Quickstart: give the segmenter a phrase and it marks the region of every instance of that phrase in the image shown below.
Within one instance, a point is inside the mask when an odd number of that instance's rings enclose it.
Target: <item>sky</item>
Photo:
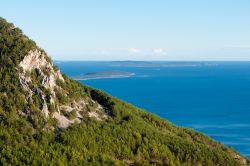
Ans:
[[[8,1],[4,0],[0,0],[0,16],[13,23],[20,28],[55,60],[147,60],[194,61],[192,60],[203,61],[215,60],[230,61],[235,60],[246,61],[250,61],[250,0],[69,0],[14,0]]]

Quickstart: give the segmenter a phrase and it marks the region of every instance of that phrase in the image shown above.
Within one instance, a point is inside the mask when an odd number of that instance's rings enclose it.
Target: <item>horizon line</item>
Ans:
[[[68,59],[64,60],[63,58],[63,60],[57,59],[51,59],[54,61],[60,61],[64,62],[62,61],[75,62],[250,62],[250,60],[83,60],[85,59],[80,60],[76,60],[72,59],[73,60]]]

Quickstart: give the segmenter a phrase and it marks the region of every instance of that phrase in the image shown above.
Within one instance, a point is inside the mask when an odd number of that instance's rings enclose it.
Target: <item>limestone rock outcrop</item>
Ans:
[[[43,51],[37,50],[31,50],[23,59],[18,66],[21,68],[19,75],[19,82],[21,86],[24,91],[28,92],[27,101],[32,101],[32,95],[38,95],[41,101],[41,105],[40,108],[46,118],[49,118],[50,112],[48,105],[54,105],[56,109],[56,112],[51,113],[53,118],[57,119],[59,128],[65,128],[72,124],[81,122],[83,111],[88,116],[94,118],[97,120],[107,119],[107,115],[103,113],[103,109],[101,105],[94,101],[89,99],[85,99],[81,98],[76,101],[72,101],[68,103],[64,104],[56,103],[57,99],[56,90],[60,90],[65,97],[69,92],[64,91],[61,86],[57,84],[57,79],[64,83],[65,81],[60,71],[53,66],[51,61],[48,57]],[[45,89],[51,93],[47,94],[38,87],[34,87],[31,76],[32,72],[36,74],[37,78],[39,78],[39,84]],[[73,111],[77,112],[76,113],[76,117],[70,119],[64,114],[69,114]],[[96,107],[90,111],[87,109],[91,103],[92,106],[95,102]]]

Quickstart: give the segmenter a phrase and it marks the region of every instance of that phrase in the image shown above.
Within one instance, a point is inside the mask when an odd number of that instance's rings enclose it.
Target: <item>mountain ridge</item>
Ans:
[[[2,141],[0,144],[0,164],[27,165],[35,164],[44,165],[137,165],[248,165],[249,163],[246,158],[234,150],[223,145],[200,133],[193,130],[175,126],[159,117],[144,111],[109,95],[102,91],[91,88],[76,81],[70,79],[65,75],[61,74],[57,67],[53,65],[51,60],[44,50],[40,48],[31,40],[23,34],[21,30],[0,17],[0,123],[0,137]]]

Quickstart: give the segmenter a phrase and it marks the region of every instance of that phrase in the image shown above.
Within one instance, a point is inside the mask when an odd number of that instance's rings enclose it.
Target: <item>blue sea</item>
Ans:
[[[130,61],[122,62],[75,62],[57,61],[56,64],[60,67],[61,71],[71,77],[91,73],[106,72],[113,71],[130,72],[136,74],[132,76],[124,78],[113,78],[82,80],[81,82],[88,85],[105,91],[119,98],[155,114],[177,125],[195,129],[208,135],[220,142],[226,145],[231,146],[246,156],[250,157],[250,62],[134,62]]]

